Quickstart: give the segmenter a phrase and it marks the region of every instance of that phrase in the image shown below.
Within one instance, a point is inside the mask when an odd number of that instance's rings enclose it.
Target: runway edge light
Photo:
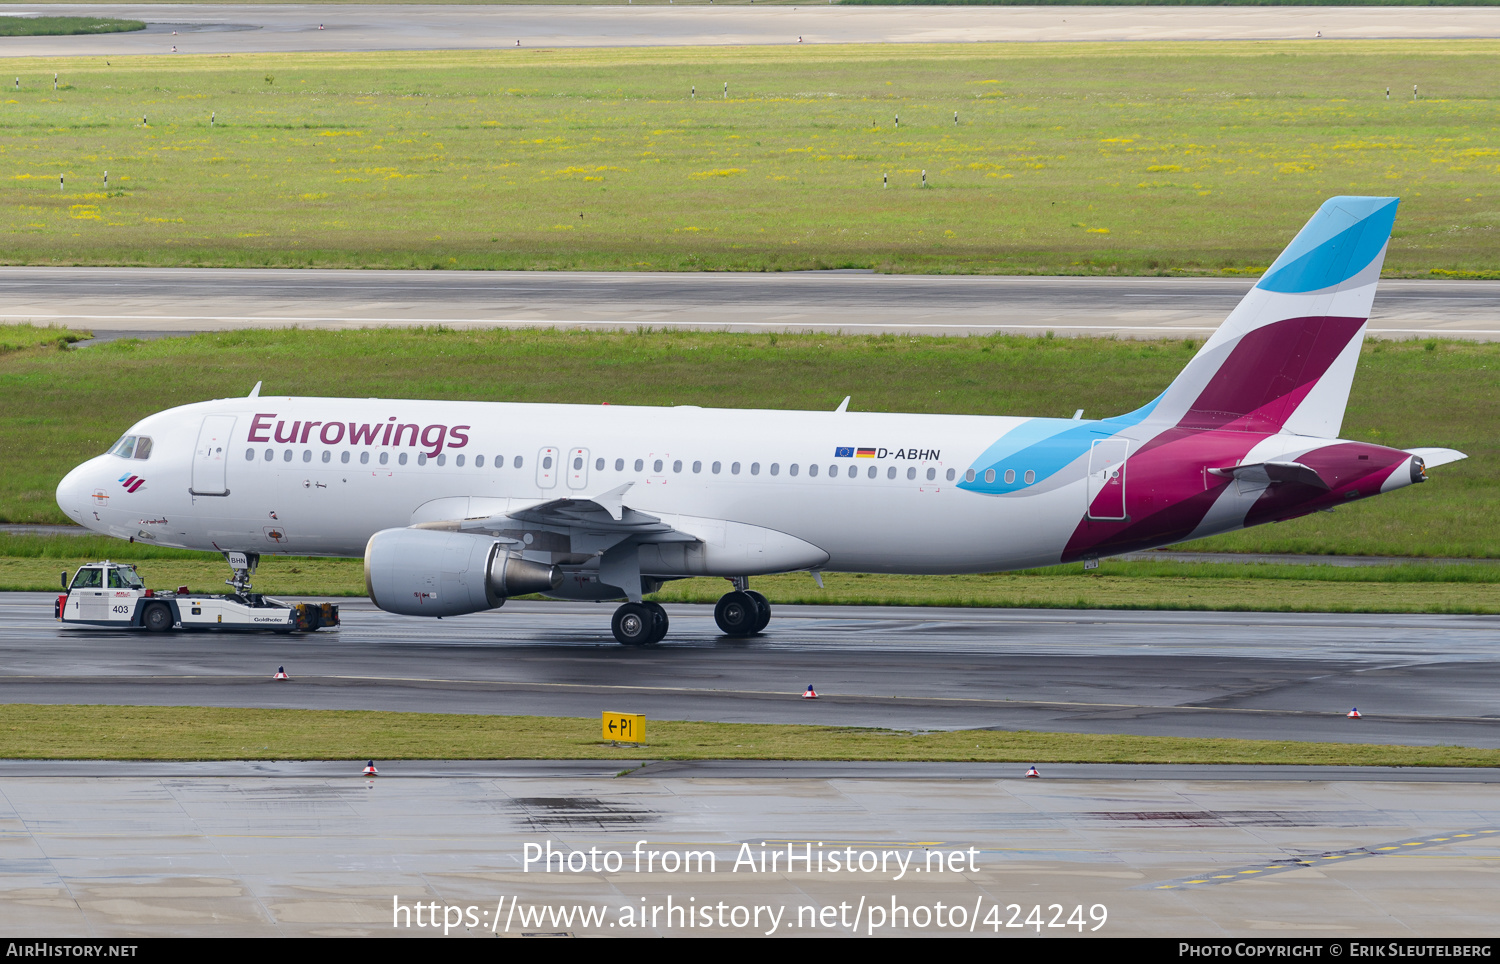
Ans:
[[[1025,778],[1040,778],[1040,773],[1036,766],[1033,764],[1028,769],[1025,774]]]
[[[362,772],[364,776],[374,776],[378,775],[378,771],[373,761],[374,760],[369,760]]]
[[[802,696],[803,699],[819,699],[818,695],[814,688],[810,683]]]
[[[278,669],[273,676],[273,680],[282,681],[289,680],[289,677],[285,670],[284,666],[279,666]]]
[[[1358,710],[1356,706],[1350,710],[1345,716],[1349,719],[1361,719],[1362,715]]]

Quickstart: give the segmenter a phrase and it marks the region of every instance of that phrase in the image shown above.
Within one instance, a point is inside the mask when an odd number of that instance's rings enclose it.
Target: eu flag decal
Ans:
[[[834,458],[853,458],[855,453],[854,447],[836,447]]]

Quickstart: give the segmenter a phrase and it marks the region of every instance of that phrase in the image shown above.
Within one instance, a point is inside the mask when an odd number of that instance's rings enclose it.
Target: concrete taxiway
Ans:
[[[102,339],[155,336],[237,328],[489,327],[626,328],[649,327],[736,331],[886,333],[949,335],[1012,333],[1147,337],[1202,337],[1213,332],[1253,284],[1253,280],[1213,279],[877,275],[869,272],[707,273],[361,271],[253,269],[168,269],[0,267],[0,321],[66,325],[91,330]],[[1434,336],[1487,341],[1500,339],[1500,281],[1382,281],[1369,329],[1372,336],[1399,339]]]
[[[700,4],[526,5],[186,4],[40,4],[11,8],[18,13],[109,16],[143,20],[151,26],[144,32],[92,36],[7,38],[0,56],[121,56],[133,54],[231,54],[391,50],[492,49],[500,54],[544,47],[768,45],[807,43],[942,43],[1072,41],[1442,38],[1500,38],[1500,12],[1492,8],[1257,7],[844,7],[833,5]]]
[[[1500,805],[1495,772],[1363,772],[1334,779],[1295,768],[1257,768],[1235,775],[1189,767],[1073,773],[1049,766],[1041,779],[1023,779],[1018,766],[786,764],[647,764],[543,762],[382,763],[382,776],[362,779],[359,762],[307,764],[68,764],[10,761],[0,765],[0,927],[13,936],[435,936],[457,936],[922,935],[1257,937],[1479,937],[1500,934],[1491,881],[1500,866]],[[570,871],[525,857],[546,848],[593,853],[603,869]],[[833,854],[866,860],[866,870],[834,870]],[[787,869],[787,850],[815,858]]]
[[[405,711],[595,716],[604,709],[640,712],[653,719],[885,726],[913,730],[978,728],[1500,747],[1500,663],[1494,655],[1495,617],[1448,616],[1006,610],[780,606],[765,636],[746,640],[721,636],[708,606],[668,606],[672,630],[662,646],[633,650],[616,644],[608,631],[612,605],[512,602],[501,610],[435,621],[385,614],[359,599],[341,602],[342,628],[301,636],[145,633],[57,627],[49,594],[0,595],[0,702],[374,709]],[[270,679],[281,664],[293,678],[284,684]],[[809,683],[822,695],[816,702],[799,698]],[[1345,719],[1358,706],[1364,719]]]

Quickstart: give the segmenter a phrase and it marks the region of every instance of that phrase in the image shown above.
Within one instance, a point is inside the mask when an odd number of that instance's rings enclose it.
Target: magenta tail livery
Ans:
[[[571,599],[625,599],[611,627],[622,644],[656,643],[668,629],[665,611],[641,598],[675,577],[721,576],[735,583],[715,609],[719,626],[733,636],[764,630],[770,606],[747,586],[750,576],[798,570],[933,573],[998,571],[1093,559],[1299,516],[1426,480],[1426,468],[1465,457],[1449,449],[1400,450],[1337,438],[1397,207],[1396,198],[1338,197],[1326,202],[1172,384],[1143,409],[1105,420],[733,410],[258,396],[178,407],[143,419],[109,451],[70,472],[57,489],[58,505],[81,524],[115,536],[227,554],[243,587],[260,553],[364,557],[368,590],[381,609],[409,615],[448,616],[495,608],[511,596],[536,592]]]

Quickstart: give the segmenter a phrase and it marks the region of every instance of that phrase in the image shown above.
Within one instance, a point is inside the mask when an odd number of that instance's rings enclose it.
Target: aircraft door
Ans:
[[[201,427],[193,460],[190,493],[196,496],[226,496],[230,494],[227,485],[227,466],[230,441],[236,418],[231,415],[210,415],[205,418]]]
[[[559,471],[558,463],[560,456],[559,448],[548,446],[541,449],[538,454],[536,477],[536,482],[539,488],[548,489],[555,487]]]
[[[1105,520],[1122,520],[1126,519],[1125,502],[1125,473],[1129,444],[1129,439],[1112,438],[1095,440],[1091,449],[1087,491],[1087,516],[1092,519]]]
[[[568,452],[566,469],[567,477],[567,484],[570,489],[579,490],[587,487],[589,467],[588,463],[589,451],[585,448],[573,448]]]

